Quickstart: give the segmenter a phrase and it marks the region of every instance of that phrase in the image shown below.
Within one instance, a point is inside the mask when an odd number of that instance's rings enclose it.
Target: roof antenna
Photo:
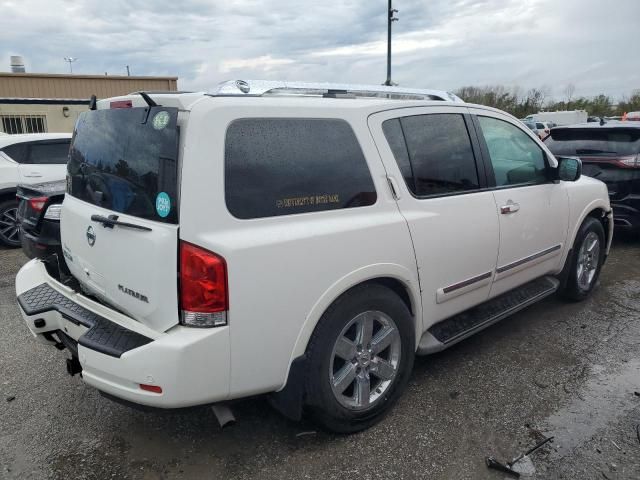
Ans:
[[[138,92],[139,93],[148,105],[150,107],[157,107],[158,105],[148,94],[142,91]]]

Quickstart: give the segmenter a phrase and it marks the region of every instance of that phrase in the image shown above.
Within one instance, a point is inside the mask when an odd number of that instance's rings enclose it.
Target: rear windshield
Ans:
[[[177,224],[177,169],[178,147],[177,108],[153,107],[149,108],[128,108],[88,111],[81,114],[77,121],[69,154],[68,173],[68,193],[76,198],[113,211],[152,220]]]
[[[553,129],[550,136],[544,142],[555,155],[580,155],[625,156],[640,153],[640,129],[591,129]]]

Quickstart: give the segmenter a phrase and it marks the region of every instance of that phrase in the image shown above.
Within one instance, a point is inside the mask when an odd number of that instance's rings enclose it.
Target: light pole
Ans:
[[[392,26],[392,22],[398,21],[398,18],[393,15],[399,11],[392,8],[392,0],[388,0],[388,19],[387,58],[387,77],[384,85],[389,86],[395,85],[394,84],[391,79],[391,44]]]
[[[73,57],[64,57],[64,60],[69,63],[70,73],[73,73],[72,67],[72,63],[78,60],[77,58]]]

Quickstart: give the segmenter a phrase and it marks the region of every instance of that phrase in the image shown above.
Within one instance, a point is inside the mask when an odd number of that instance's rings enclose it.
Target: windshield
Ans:
[[[544,142],[555,155],[582,155],[623,156],[634,155],[640,152],[640,129],[559,129],[551,129],[551,134]]]
[[[177,223],[177,168],[178,146],[177,108],[153,107],[149,108],[128,108],[88,111],[81,114],[77,121],[69,154],[67,191],[72,196],[95,205],[121,213],[158,221]]]

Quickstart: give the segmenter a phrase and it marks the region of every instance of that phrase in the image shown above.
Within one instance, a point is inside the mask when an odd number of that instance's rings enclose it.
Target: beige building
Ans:
[[[86,109],[91,95],[96,95],[98,99],[131,93],[137,91],[177,91],[177,77],[104,76],[98,75],[72,75],[54,74],[8,73],[0,72],[0,133],[72,132],[78,114]]]

